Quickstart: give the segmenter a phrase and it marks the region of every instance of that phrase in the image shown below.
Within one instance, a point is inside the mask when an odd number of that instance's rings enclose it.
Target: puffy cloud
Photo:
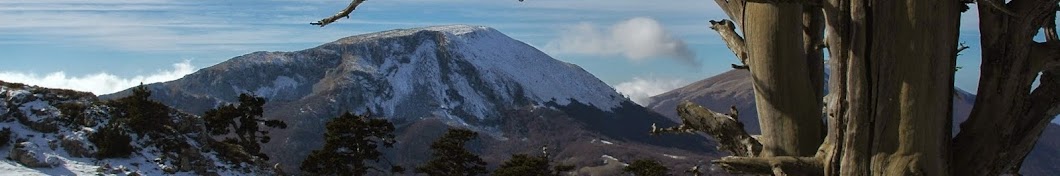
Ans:
[[[658,58],[670,58],[686,64],[699,64],[695,53],[691,51],[683,40],[673,37],[660,23],[653,19],[645,17],[637,17],[616,23],[605,31],[598,29],[595,25],[585,22],[573,26],[561,32],[558,38],[545,44],[546,50],[561,53],[600,55],[613,55],[620,54],[634,61],[640,61]]]
[[[0,72],[0,80],[22,83],[51,88],[59,88],[91,92],[98,95],[112,93],[116,92],[136,86],[142,83],[147,84],[151,83],[168,81],[178,79],[197,70],[195,66],[191,65],[189,59],[179,63],[172,64],[172,70],[158,70],[156,73],[148,75],[140,75],[129,78],[123,78],[109,73],[103,72],[81,76],[69,76],[61,71],[43,75],[32,73],[10,72]]]
[[[633,79],[627,82],[623,82],[616,85],[614,87],[617,91],[629,97],[634,102],[643,106],[650,103],[650,97],[687,85],[687,81],[680,79],[645,78],[635,77]]]

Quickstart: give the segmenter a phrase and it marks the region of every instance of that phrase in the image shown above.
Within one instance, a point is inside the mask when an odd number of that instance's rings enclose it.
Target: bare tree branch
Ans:
[[[349,14],[353,12],[359,4],[363,3],[366,0],[352,0],[352,2],[344,9],[340,11],[336,14],[332,16],[319,20],[320,21],[309,23],[312,25],[318,25],[321,27],[323,27],[340,19],[344,17],[349,18]]]
[[[734,107],[730,107],[731,114],[724,114],[715,112],[690,102],[686,101],[680,104],[677,109],[679,115],[682,119],[682,124],[676,127],[657,129],[653,123],[652,134],[666,133],[671,132],[679,132],[688,133],[698,131],[704,132],[715,138],[719,143],[718,149],[731,152],[734,156],[756,156],[762,151],[762,146],[759,142],[746,132],[742,123],[737,120],[739,114]]]
[[[780,176],[781,175],[822,175],[823,167],[822,163],[815,157],[775,156],[777,157],[725,157],[711,162],[732,173],[757,174],[767,175],[771,174]]]
[[[745,65],[730,64],[733,69],[737,69],[748,70],[749,68],[749,66]]]
[[[710,28],[718,32],[721,37],[743,66],[739,67],[734,64],[733,68],[742,69],[747,67],[748,52],[746,48],[745,39],[736,33],[734,24],[730,20],[726,20],[716,21],[712,20],[708,22],[712,23],[711,24]]]

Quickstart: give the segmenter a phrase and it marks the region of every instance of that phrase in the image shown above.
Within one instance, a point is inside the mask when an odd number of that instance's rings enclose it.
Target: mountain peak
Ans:
[[[450,119],[458,124],[494,121],[503,116],[498,110],[529,106],[568,105],[575,102],[609,112],[628,100],[605,83],[576,65],[557,60],[527,44],[512,38],[490,27],[466,25],[444,25],[369,33],[344,38],[309,49],[291,52],[257,52],[237,57],[169,83],[158,90],[180,90],[157,94],[197,105],[182,106],[186,112],[201,113],[219,103],[233,102],[238,93],[251,92],[274,101],[300,101],[304,104],[319,103],[315,106],[289,107],[297,113],[311,113],[322,106],[342,111],[361,112],[367,110],[391,117],[419,118],[424,117],[440,117]]]
[[[410,36],[422,32],[437,32],[445,35],[449,38],[462,38],[466,36],[481,35],[506,36],[491,27],[459,24],[455,24],[453,25],[444,25],[423,27],[404,29],[398,29],[371,33],[352,36],[343,38],[331,43],[332,44],[348,44],[374,40],[381,38],[390,38]]]

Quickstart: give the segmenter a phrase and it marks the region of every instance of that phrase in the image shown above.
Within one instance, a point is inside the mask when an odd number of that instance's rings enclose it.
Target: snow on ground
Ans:
[[[152,146],[145,146],[147,139],[131,134],[133,147],[138,150],[127,158],[99,159],[92,157],[75,157],[60,144],[65,140],[70,143],[78,143],[92,150],[96,148],[89,140],[87,136],[106,124],[109,118],[102,107],[93,106],[88,108],[91,117],[101,119],[95,126],[87,127],[72,127],[68,125],[57,125],[58,130],[54,132],[41,132],[33,129],[14,118],[13,113],[0,112],[0,129],[11,129],[11,141],[0,141],[6,143],[0,150],[0,172],[0,176],[9,175],[124,175],[132,174],[147,175],[198,175],[192,172],[185,172],[167,173],[162,169],[174,167],[173,160],[165,160],[160,158],[160,150]],[[13,109],[24,115],[29,124],[54,120],[63,117],[61,113],[55,106],[60,101],[85,101],[83,100],[45,100],[46,93],[34,93],[30,91],[0,86],[0,109]],[[39,161],[46,161],[57,166],[51,167],[30,168],[9,157],[16,146],[22,144],[24,150]],[[220,175],[262,175],[253,173],[245,173],[232,169],[232,165],[218,162],[216,151],[204,154],[214,161],[215,168],[209,168]],[[195,148],[202,148],[201,144],[185,137]],[[35,91],[41,88],[29,87]],[[90,104],[90,102],[76,102],[81,103]]]
[[[674,159],[679,159],[683,160],[688,158],[687,157],[683,156],[672,155],[668,154],[662,154],[663,156],[668,157]]]

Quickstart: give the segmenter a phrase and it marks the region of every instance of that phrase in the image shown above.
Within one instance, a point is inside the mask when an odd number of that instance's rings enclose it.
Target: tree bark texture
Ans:
[[[961,133],[953,139],[951,134],[953,83],[961,3],[947,0],[827,0],[822,2],[770,1],[727,1],[718,3],[745,30],[742,48],[734,48],[735,54],[748,53],[747,64],[751,69],[763,136],[760,140],[764,147],[762,155],[727,157],[713,162],[733,172],[759,174],[888,175],[998,175],[1018,172],[1019,166],[1049,121],[1060,112],[1060,39],[1055,30],[1056,0],[1013,0],[1008,3],[996,0],[979,0],[983,53],[983,63],[978,95],[970,120],[962,124]],[[822,39],[829,51],[831,70],[827,108],[827,137],[820,141],[820,95],[813,92],[820,90],[812,70],[822,70],[815,65],[821,38],[814,36],[822,12],[827,36]],[[1032,41],[1039,29],[1044,29],[1046,42]],[[799,26],[803,32],[801,37],[790,35],[791,26]],[[1040,86],[1032,90],[1031,84],[1038,73],[1042,73]],[[732,5],[741,3],[745,6],[736,17]],[[814,128],[819,130],[814,139],[809,139]],[[817,146],[802,142],[808,139]]]
[[[755,97],[762,134],[761,142],[764,148],[762,156],[813,156],[823,139],[823,126],[818,94],[815,90],[815,86],[806,80],[811,80],[805,51],[802,47],[804,39],[802,35],[793,35],[802,32],[802,5],[793,3],[780,3],[776,4],[747,2],[745,12],[745,25],[744,30],[749,57],[748,63],[754,85]]]
[[[952,95],[952,80],[957,40],[958,3],[946,1],[905,0],[897,1],[833,0],[823,4],[828,17],[830,61],[833,65],[830,86],[833,94],[829,114],[829,126],[834,134],[830,135],[826,144],[839,146],[821,146],[831,151],[822,157],[827,175],[947,175],[948,149],[950,110],[950,99]]]
[[[1057,106],[1056,72],[1055,65],[1049,64],[1049,60],[1057,58],[1056,53],[1046,54],[1050,51],[1060,50],[1056,44],[1055,26],[1056,0],[1014,0],[1008,3],[1003,1],[983,0],[999,4],[1016,14],[1010,15],[990,6],[986,3],[979,4],[979,12],[982,54],[981,75],[975,104],[968,120],[961,124],[961,131],[953,141],[953,171],[955,175],[995,175],[1018,172],[1021,163],[1039,137],[1045,126],[1058,112],[1049,110]],[[1043,43],[1034,42],[1033,38],[1041,28],[1045,28],[1047,42]],[[1031,86],[1036,76],[1043,71],[1040,87],[1033,90]]]

